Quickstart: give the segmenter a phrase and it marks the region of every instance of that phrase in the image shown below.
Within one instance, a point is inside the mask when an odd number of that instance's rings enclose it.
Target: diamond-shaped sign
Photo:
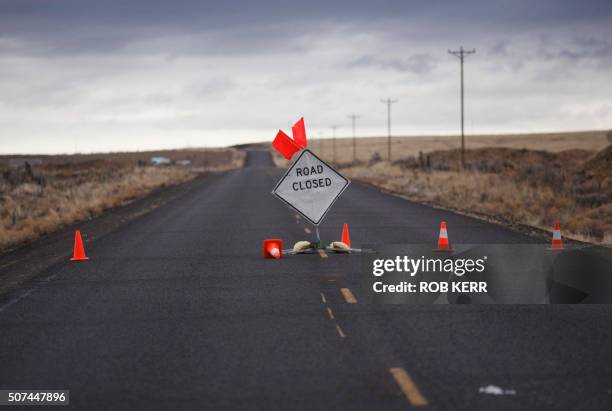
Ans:
[[[351,182],[339,173],[309,150],[305,149],[277,184],[272,193],[289,206],[298,212],[314,225],[318,225],[322,220],[329,209]]]

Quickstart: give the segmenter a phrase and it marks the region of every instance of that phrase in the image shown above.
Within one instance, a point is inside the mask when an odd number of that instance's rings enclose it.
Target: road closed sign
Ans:
[[[298,212],[314,225],[318,225],[336,200],[348,186],[350,181],[339,173],[306,148],[277,184],[272,193],[290,207]]]

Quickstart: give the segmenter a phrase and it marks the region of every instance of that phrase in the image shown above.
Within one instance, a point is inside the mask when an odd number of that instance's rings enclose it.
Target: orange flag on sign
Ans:
[[[294,154],[301,149],[294,141],[281,130],[279,130],[272,144],[273,147],[284,156],[287,160],[291,159]]]
[[[292,130],[293,138],[296,144],[302,148],[305,148],[307,145],[306,133],[305,129],[304,118],[302,117],[293,125]]]
[[[292,132],[293,138],[290,137],[281,130],[280,129],[272,143],[272,146],[288,160],[290,160],[294,154],[307,146],[307,141],[304,120],[302,116],[292,127]]]

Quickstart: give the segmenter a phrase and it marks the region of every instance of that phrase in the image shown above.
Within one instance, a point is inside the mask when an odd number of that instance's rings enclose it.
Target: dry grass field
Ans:
[[[501,147],[519,149],[540,150],[556,152],[572,149],[579,149],[597,151],[606,147],[608,143],[606,131],[588,131],[582,132],[531,134],[499,135],[482,135],[466,136],[466,149],[474,149],[490,147]],[[435,151],[454,149],[460,147],[460,136],[417,136],[413,137],[392,137],[392,160],[399,159],[409,156],[418,156],[420,151],[424,153]],[[309,139],[309,148],[328,161],[339,163],[353,162],[353,142],[351,138],[337,138],[336,143],[336,159],[334,160],[332,139]],[[376,152],[385,160],[387,156],[387,137],[366,137],[357,139],[356,152],[357,160],[369,162]]]
[[[156,189],[186,181],[203,173],[218,172],[243,166],[244,152],[232,149],[188,150],[80,155],[36,156],[0,156],[0,251],[10,248],[79,221],[91,218],[111,208],[122,205],[141,197]],[[188,160],[189,164],[152,165],[149,160],[157,155],[175,161]]]
[[[352,146],[348,140],[338,140],[336,165],[342,173],[353,179],[364,181],[413,200],[488,217],[510,224],[515,223],[550,230],[555,220],[561,221],[563,235],[586,241],[603,244],[612,244],[612,150],[605,132],[593,132],[541,134],[508,136],[467,136],[466,169],[461,171],[458,137],[398,138],[393,139],[392,163],[386,162],[386,138],[367,139],[357,147],[361,160],[352,162]],[[333,162],[331,141],[325,141],[323,159]],[[284,168],[287,162],[275,153],[275,163]],[[310,148],[319,153],[319,141],[310,141]]]

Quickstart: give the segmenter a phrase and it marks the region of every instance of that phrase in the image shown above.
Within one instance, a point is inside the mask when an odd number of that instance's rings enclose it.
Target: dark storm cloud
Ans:
[[[73,0],[5,0],[0,3],[0,38],[16,39],[28,42],[28,52],[56,54],[104,53],[125,49],[133,43],[149,41],[150,51],[169,52],[167,43],[153,41],[158,38],[175,37],[183,40],[174,53],[228,53],[275,47],[287,48],[291,40],[322,24],[362,26],[367,29],[400,33],[414,24],[430,38],[451,30],[468,34],[491,29],[517,31],[532,27],[545,28],[549,25],[559,26],[568,23],[611,21],[612,2],[604,0],[584,2],[568,1],[499,1],[493,0],[461,2],[450,0],[433,2],[427,1],[330,1],[316,0],[307,2],[230,0],[224,1],[150,1],[102,0],[93,1]],[[138,49],[129,52],[143,52]]]
[[[416,53],[404,58],[390,58],[367,55],[362,56],[348,63],[348,67],[375,67],[385,69],[389,69],[401,72],[407,72],[415,74],[425,74],[434,69],[439,60],[429,54],[421,53]]]
[[[543,58],[550,60],[565,60],[569,62],[578,62],[589,59],[611,61],[612,59],[612,40],[608,38],[580,37],[580,36],[573,39],[567,44],[558,49],[550,50],[543,46],[540,49],[540,53]]]
[[[510,44],[511,43],[507,40],[497,40],[488,50],[487,52],[489,56],[496,57],[504,57],[508,56]]]
[[[359,125],[364,134],[383,133],[385,114],[380,97],[397,98],[397,133],[454,132],[457,122],[458,63],[446,50],[462,45],[478,49],[466,67],[468,116],[487,129],[499,132],[609,127],[612,120],[609,74],[612,69],[612,1],[515,1],[481,0],[464,1],[344,0],[280,1],[58,0],[0,0],[0,130],[9,130],[13,138],[2,140],[0,150],[29,152],[32,146],[51,151],[72,150],[72,136],[81,136],[80,146],[92,150],[168,147],[187,137],[193,142],[221,145],[268,137],[271,129],[302,115],[310,118],[313,134],[328,133],[327,124],[340,124],[349,112],[362,114]]]

